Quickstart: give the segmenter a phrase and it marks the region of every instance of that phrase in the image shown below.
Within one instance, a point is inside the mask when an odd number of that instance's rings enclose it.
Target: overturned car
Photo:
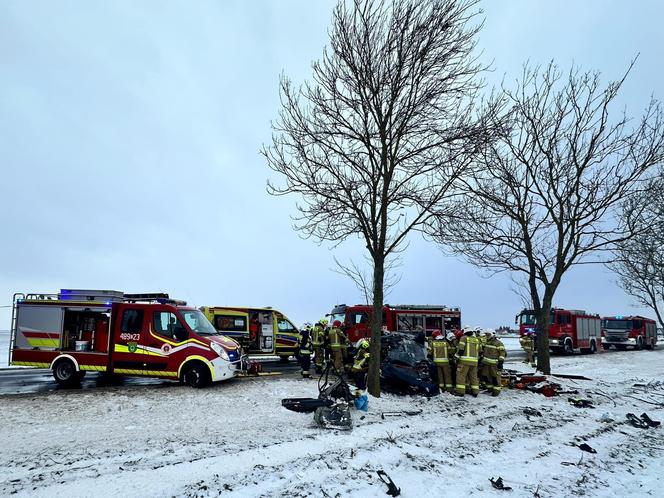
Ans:
[[[391,333],[381,336],[381,389],[387,392],[392,392],[402,394],[423,394],[429,396],[438,394],[439,390],[435,377],[433,363],[428,359],[424,343],[424,334],[418,335],[399,333]]]

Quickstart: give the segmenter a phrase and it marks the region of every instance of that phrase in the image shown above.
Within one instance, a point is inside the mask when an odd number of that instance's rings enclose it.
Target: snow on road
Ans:
[[[376,470],[384,470],[394,480],[404,497],[475,496],[508,496],[504,491],[493,490],[488,478],[501,476],[513,490],[509,496],[660,496],[658,481],[664,470],[664,428],[638,429],[626,424],[625,413],[647,413],[656,420],[664,419],[662,405],[647,404],[664,402],[664,350],[553,358],[554,371],[586,375],[594,381],[559,381],[594,402],[596,409],[572,407],[567,395],[551,398],[523,391],[507,390],[500,397],[458,398],[447,395],[427,399],[389,395],[370,400],[368,413],[353,412],[354,430],[348,433],[315,428],[311,415],[291,412],[279,406],[283,397],[316,396],[316,382],[292,378],[242,379],[200,390],[174,385],[101,388],[89,391],[60,391],[44,394],[0,396],[3,423],[0,429],[0,496],[120,496],[124,498],[154,496],[386,496],[387,487],[377,478]],[[423,409],[420,415],[381,419],[381,411]],[[597,450],[596,454],[585,453],[576,446],[584,441]],[[639,392],[634,383],[651,383],[651,393]],[[540,410],[542,417],[524,415],[526,406]],[[607,412],[613,423],[597,420]]]

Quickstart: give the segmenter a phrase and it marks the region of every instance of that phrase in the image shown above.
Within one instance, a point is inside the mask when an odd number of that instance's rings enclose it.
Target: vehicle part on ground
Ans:
[[[381,419],[385,419],[386,417],[397,416],[413,416],[421,414],[424,411],[420,410],[408,411],[409,410],[405,410],[401,411],[387,412],[382,412],[381,415]]]
[[[497,479],[491,478],[489,480],[494,488],[500,490],[509,491],[513,489],[509,486],[505,486],[502,477],[498,477]]]
[[[384,482],[388,487],[386,494],[393,497],[399,496],[401,492],[400,488],[398,488],[389,476],[382,470],[377,470],[377,474],[383,483]]]
[[[381,337],[381,387],[384,391],[406,394],[422,394],[429,396],[438,394],[439,389],[432,373],[433,365],[427,358],[424,346],[415,340],[412,336],[407,334],[394,333]]]
[[[314,414],[314,420],[319,428],[343,430],[352,430],[352,422],[349,402],[337,402],[329,406],[324,406],[316,408]]]
[[[583,443],[578,446],[582,451],[584,451],[595,454],[597,451],[586,443]]]

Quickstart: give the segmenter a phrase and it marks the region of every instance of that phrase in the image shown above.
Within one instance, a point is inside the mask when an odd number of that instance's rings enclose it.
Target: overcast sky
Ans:
[[[331,271],[334,256],[361,259],[361,246],[351,241],[334,250],[301,238],[290,228],[296,197],[269,197],[264,188],[270,172],[258,150],[270,138],[270,122],[278,112],[278,75],[283,71],[298,83],[310,76],[310,63],[321,55],[334,2],[328,0],[218,1],[4,1],[0,2],[0,217],[3,223],[0,250],[0,305],[10,305],[13,292],[55,292],[62,287],[118,289],[128,292],[163,291],[196,305],[274,306],[298,323],[319,318],[337,303],[360,303],[359,293],[345,278]],[[478,41],[487,61],[493,61],[492,83],[516,78],[524,61],[547,63],[553,57],[566,69],[573,61],[583,68],[600,70],[606,79],[619,77],[636,54],[641,54],[620,98],[630,114],[639,115],[651,94],[664,99],[662,62],[664,58],[664,2],[642,0],[635,2],[599,0],[571,1],[484,1],[486,22]],[[485,277],[468,264],[443,256],[435,246],[414,237],[404,257],[402,280],[386,302],[459,305],[466,325],[494,326],[511,323],[523,304],[506,276]],[[605,269],[596,265],[573,271],[562,285],[554,304],[605,314],[650,312],[633,307]],[[10,309],[0,307],[0,330],[9,328]]]

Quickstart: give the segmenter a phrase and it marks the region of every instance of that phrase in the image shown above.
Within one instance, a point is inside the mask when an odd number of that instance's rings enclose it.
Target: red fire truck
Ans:
[[[657,340],[656,322],[651,319],[639,316],[618,316],[602,317],[602,347],[607,351],[612,345],[617,349],[625,350],[628,346],[639,350],[644,348],[649,349],[655,348]]]
[[[582,353],[596,353],[601,342],[601,320],[599,315],[589,314],[582,310],[568,310],[555,308],[551,310],[549,333],[549,343],[552,351],[570,354],[578,350]],[[534,311],[523,309],[517,317],[520,335],[524,335],[527,331],[536,331],[536,317]]]
[[[220,335],[199,310],[186,306],[186,302],[170,299],[168,294],[127,294],[116,291],[63,289],[57,294],[14,294],[10,342],[10,364],[51,369],[55,380],[63,386],[75,385],[89,370],[108,374],[145,376],[169,379],[178,379],[194,387],[202,387],[212,381],[218,381],[235,377],[242,359],[239,345],[233,340]]]
[[[383,306],[382,325],[389,331],[412,333],[424,332],[429,337],[433,330],[438,329],[442,331],[461,327],[461,313],[459,308],[452,308],[441,305],[391,305],[387,304]],[[369,305],[360,305],[348,306],[344,303],[334,307],[329,315],[331,324],[337,319],[344,325],[346,333],[350,341],[354,343],[362,338],[370,337],[370,321],[373,315],[373,307]]]

